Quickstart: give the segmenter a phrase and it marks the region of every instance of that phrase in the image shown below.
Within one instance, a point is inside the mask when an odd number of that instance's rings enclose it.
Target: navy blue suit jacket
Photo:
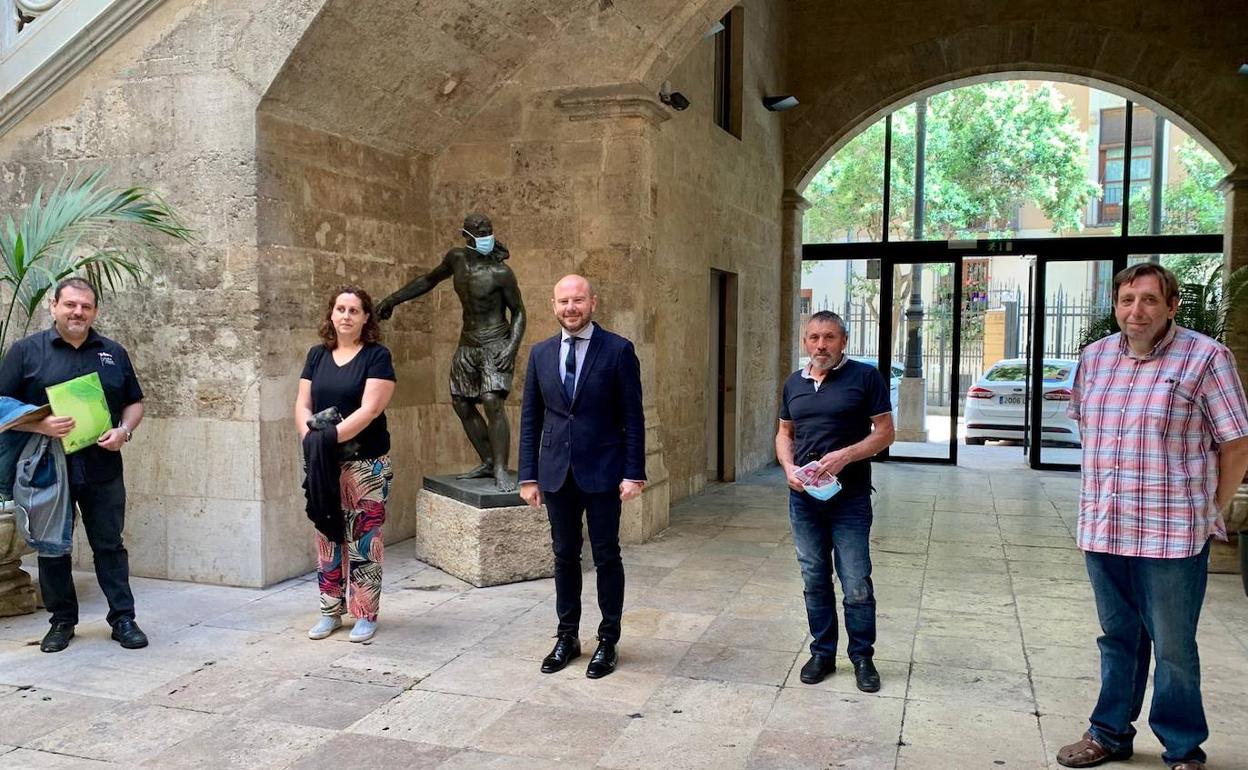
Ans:
[[[571,471],[580,490],[593,493],[616,490],[623,479],[645,481],[644,417],[639,363],[632,341],[607,331],[595,323],[573,399],[569,402],[562,384],[561,333],[535,344],[530,353],[522,403],[519,445],[519,480],[536,480],[543,491],[558,491]]]

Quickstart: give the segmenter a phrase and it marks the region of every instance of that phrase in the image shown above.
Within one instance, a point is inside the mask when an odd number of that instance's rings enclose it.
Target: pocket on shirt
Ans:
[[[1196,405],[1193,394],[1183,387],[1181,383],[1161,381],[1146,397],[1143,405],[1145,422],[1163,436],[1184,428],[1192,418]]]

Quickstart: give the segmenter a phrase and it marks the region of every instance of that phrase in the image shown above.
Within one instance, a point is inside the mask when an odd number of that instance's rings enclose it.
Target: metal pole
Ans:
[[[1131,162],[1133,139],[1133,105],[1132,101],[1127,101],[1125,106],[1124,145],[1124,165],[1122,179],[1122,198],[1120,206],[1121,221],[1120,226],[1120,235],[1125,237],[1129,234]]]
[[[889,243],[889,229],[891,202],[891,167],[892,145],[892,113],[885,118],[884,155],[882,212],[881,217],[881,242]]]
[[[1165,119],[1159,115],[1155,115],[1154,120],[1153,152],[1151,181],[1150,234],[1157,235],[1161,233],[1163,194],[1163,183],[1162,170],[1165,166],[1166,143],[1165,138]],[[1161,259],[1159,254],[1152,254],[1149,260],[1155,264],[1160,264]]]
[[[905,377],[919,378],[923,376],[922,367],[921,325],[923,319],[922,296],[922,265],[917,263],[912,266],[912,275],[910,297],[905,315],[907,331]],[[926,121],[926,99],[919,99],[916,103],[916,115],[915,198],[913,232],[916,241],[923,239],[924,200]]]

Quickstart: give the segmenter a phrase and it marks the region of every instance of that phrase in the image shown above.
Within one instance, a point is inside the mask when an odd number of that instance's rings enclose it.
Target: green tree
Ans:
[[[1016,212],[1029,201],[1039,207],[1058,230],[1082,228],[1085,207],[1099,194],[1099,187],[1086,181],[1086,137],[1070,107],[1050,84],[1031,85],[1017,80],[973,85],[937,94],[928,100],[926,114],[924,238],[953,239],[985,234],[995,237],[1009,236]],[[914,235],[917,110],[913,104],[892,113],[892,168],[889,213],[885,219],[883,201],[885,120],[877,121],[835,153],[811,181],[804,194],[811,205],[804,217],[804,242],[880,241],[886,226],[891,240],[908,240]],[[899,339],[901,311],[910,294],[910,272],[900,270],[893,277],[893,339]],[[849,289],[874,315],[878,281],[855,279]]]
[[[1216,234],[1222,232],[1224,225],[1224,201],[1218,185],[1225,173],[1218,161],[1194,140],[1187,136],[1175,149],[1181,169],[1178,182],[1163,188],[1160,228],[1161,234]],[[1174,272],[1182,284],[1206,284],[1210,279],[1210,273],[1221,270],[1223,259],[1222,254],[1168,254],[1161,257],[1162,264]],[[1129,234],[1138,235],[1151,233],[1151,186],[1145,184],[1135,189],[1131,196]]]
[[[1086,180],[1086,149],[1088,140],[1067,102],[1048,84],[1034,86],[1017,80],[973,85],[941,93],[928,99],[926,122],[925,207],[924,238],[951,239],[978,235],[1007,236],[1019,207],[1032,202],[1051,220],[1053,231],[1082,228],[1084,210],[1100,189]],[[816,175],[804,194],[812,204],[805,217],[805,242],[880,240],[885,225],[883,207],[884,121],[878,121],[844,146]],[[916,109],[911,106],[893,113],[891,204],[887,219],[890,237],[906,240],[913,232]]]

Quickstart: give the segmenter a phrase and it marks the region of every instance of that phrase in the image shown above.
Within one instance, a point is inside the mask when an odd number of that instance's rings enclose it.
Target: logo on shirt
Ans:
[[[114,366],[116,365],[115,361],[111,354],[107,352],[100,352],[98,353],[101,365]]]

